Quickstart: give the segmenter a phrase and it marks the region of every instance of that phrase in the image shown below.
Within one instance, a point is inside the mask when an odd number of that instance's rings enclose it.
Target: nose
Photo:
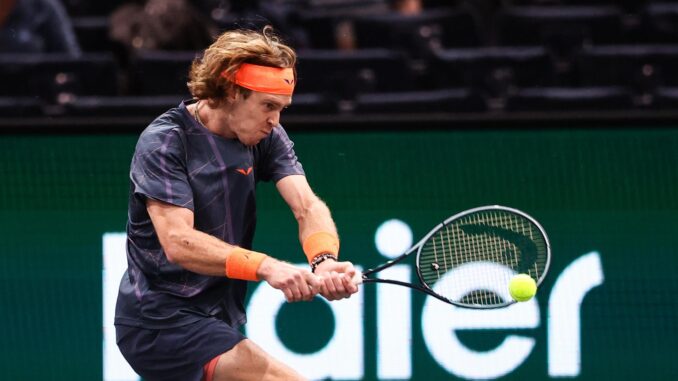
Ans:
[[[268,118],[267,122],[272,128],[278,125],[279,123],[280,118],[280,114],[279,113],[275,113]]]

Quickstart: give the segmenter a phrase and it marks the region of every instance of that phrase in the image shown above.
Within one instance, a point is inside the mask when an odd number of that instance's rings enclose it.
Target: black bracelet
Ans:
[[[311,270],[314,274],[316,268],[323,262],[328,259],[332,259],[336,261],[338,261],[338,260],[337,256],[331,253],[325,253],[315,256],[310,264],[311,268]]]

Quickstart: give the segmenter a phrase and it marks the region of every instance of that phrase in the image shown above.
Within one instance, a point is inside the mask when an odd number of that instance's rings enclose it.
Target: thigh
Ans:
[[[213,381],[249,381],[253,380],[270,381],[300,381],[307,380],[291,368],[271,356],[249,339],[244,339],[227,352],[223,353],[220,357],[217,363],[214,374]]]

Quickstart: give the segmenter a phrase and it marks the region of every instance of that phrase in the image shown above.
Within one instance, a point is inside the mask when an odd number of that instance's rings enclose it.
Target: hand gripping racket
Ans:
[[[501,206],[486,206],[468,210],[450,217],[435,227],[422,239],[405,253],[381,265],[354,276],[354,283],[386,283],[409,287],[456,306],[479,309],[505,307],[515,302],[510,296],[508,289],[510,279],[517,274],[524,273],[533,278],[539,287],[547,273],[550,261],[550,244],[544,229],[534,218],[518,210]],[[370,276],[403,260],[416,252],[416,271],[420,281],[419,285],[395,280],[374,278]]]

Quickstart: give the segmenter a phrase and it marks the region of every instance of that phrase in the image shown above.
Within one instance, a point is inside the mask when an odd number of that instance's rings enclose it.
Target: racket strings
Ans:
[[[525,217],[503,210],[486,210],[467,215],[444,225],[425,242],[419,254],[420,273],[425,284],[430,287],[436,286],[436,292],[456,302],[472,305],[494,306],[508,303],[506,295],[496,291],[504,289],[513,275],[518,272],[525,272],[537,281],[547,265],[547,244],[540,229]],[[472,263],[492,263],[505,267],[507,271],[493,272],[475,272],[450,279],[444,276],[450,271]],[[488,289],[474,290],[458,297],[459,290],[469,289],[478,284],[489,285]],[[527,267],[522,261],[534,257]],[[447,280],[442,284],[435,285],[443,276]],[[527,249],[535,253],[524,253]]]

